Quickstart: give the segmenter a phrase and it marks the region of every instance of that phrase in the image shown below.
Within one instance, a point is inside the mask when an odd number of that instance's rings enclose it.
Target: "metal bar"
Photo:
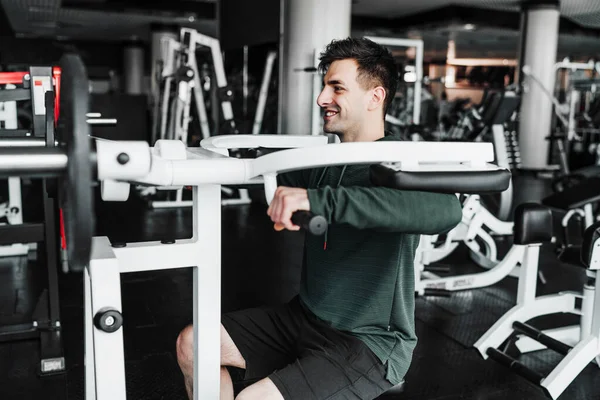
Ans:
[[[12,89],[8,90],[0,91],[0,102],[16,101],[20,101],[27,100],[31,98],[30,91],[29,89]]]
[[[17,243],[27,243],[40,242],[44,240],[44,225],[41,223],[23,223],[25,224],[13,225],[0,225],[0,245],[5,245]]]
[[[14,137],[10,137],[6,138],[0,136],[0,148],[9,147],[9,148],[18,147],[28,147],[26,148],[35,147],[45,147],[46,143],[45,139],[37,138]]]
[[[29,71],[21,71],[17,72],[0,72],[0,84],[22,84],[23,80],[26,75],[29,75]]]
[[[28,323],[19,324],[13,325],[9,325],[0,327],[0,343],[5,342],[10,342],[14,341],[23,340],[37,339],[40,334],[39,328],[30,322]]]
[[[89,118],[85,121],[90,125],[116,125],[117,123],[117,119],[115,118]]]
[[[490,358],[507,367],[531,382],[535,384],[540,385],[545,376],[527,367],[523,364],[513,358],[498,350],[494,348],[488,348],[487,354]]]
[[[516,332],[523,334],[535,340],[549,348],[563,355],[566,355],[573,348],[547,335],[535,328],[527,324],[517,321],[513,323],[513,327]]]
[[[269,84],[270,84],[273,67],[273,65],[277,55],[277,52],[271,51],[268,55],[262,80],[259,95],[255,116],[252,132],[252,134],[259,134],[261,130],[264,114],[268,94]]]
[[[0,176],[20,176],[24,175],[31,176],[40,176],[51,177],[56,176],[63,172],[66,168],[68,160],[68,156],[64,150],[56,148],[16,148],[4,149],[0,148]]]

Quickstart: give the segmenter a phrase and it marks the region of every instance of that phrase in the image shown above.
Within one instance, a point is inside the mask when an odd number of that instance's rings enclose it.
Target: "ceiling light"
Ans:
[[[476,29],[476,25],[472,24],[465,24],[463,27],[464,30],[471,31]]]

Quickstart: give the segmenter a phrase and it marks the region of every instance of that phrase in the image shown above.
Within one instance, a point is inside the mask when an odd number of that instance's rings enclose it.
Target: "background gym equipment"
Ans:
[[[7,342],[32,339],[40,341],[38,373],[45,376],[65,371],[65,361],[63,352],[59,306],[58,267],[60,262],[59,233],[57,227],[59,221],[55,187],[54,183],[45,179],[35,180],[28,187],[39,197],[42,210],[42,221],[23,222],[23,212],[21,202],[21,183],[18,166],[11,165],[11,159],[0,156],[0,164],[6,164],[9,183],[9,209],[8,224],[0,226],[0,245],[10,246],[11,250],[22,248],[22,255],[27,255],[29,248],[28,243],[37,243],[37,263],[43,263],[40,273],[47,276],[47,285],[35,299],[35,306],[28,322],[0,326],[0,341]],[[0,82],[21,87],[0,91],[0,101],[18,102],[30,111],[20,114],[26,118],[26,126],[21,127],[14,121],[0,129],[0,153],[4,150],[9,151],[21,145],[34,152],[55,144],[55,132],[54,128],[57,111],[55,107],[55,93],[60,93],[60,69],[48,67],[31,67],[28,71],[20,72],[0,73]],[[11,177],[11,170],[17,175]],[[18,208],[14,212],[10,208]]]
[[[584,268],[589,279],[580,292],[567,291],[540,296],[536,296],[536,287],[539,251],[539,244],[552,240],[552,217],[549,209],[535,204],[523,204],[515,213],[525,224],[515,233],[515,243],[528,246],[526,261],[521,267],[518,291],[517,304],[497,321],[474,345],[484,358],[490,358],[504,365],[542,388],[548,396],[554,399],[558,398],[584,368],[600,355],[599,344],[600,336],[600,298],[596,292],[596,271],[599,266],[599,252],[600,223],[593,224],[584,233],[582,246],[567,248],[561,255],[561,260],[576,266]],[[519,362],[516,357],[521,354],[547,348],[566,356],[545,376]],[[541,316],[556,313],[569,313],[581,316],[579,324],[540,331],[527,322]]]

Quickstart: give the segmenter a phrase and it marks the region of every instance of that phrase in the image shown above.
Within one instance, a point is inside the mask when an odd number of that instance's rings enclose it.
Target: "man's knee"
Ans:
[[[225,329],[221,324],[221,335],[220,339],[221,351],[221,365],[232,366],[245,369],[246,367],[245,361],[237,347]],[[176,346],[177,358],[179,363],[189,363],[193,362],[193,326],[188,324],[180,333],[177,339]]]
[[[192,325],[187,325],[180,333],[177,339],[176,346],[177,360],[178,358],[179,363],[189,361],[193,359],[193,329]]]
[[[243,390],[236,396],[235,400],[285,400],[275,384],[269,378],[265,378],[248,387]]]

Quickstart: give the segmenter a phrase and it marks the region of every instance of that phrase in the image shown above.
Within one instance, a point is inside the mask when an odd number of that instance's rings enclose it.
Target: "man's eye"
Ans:
[[[333,90],[337,91],[341,91],[344,89],[338,86],[337,86],[333,88],[335,89]]]

